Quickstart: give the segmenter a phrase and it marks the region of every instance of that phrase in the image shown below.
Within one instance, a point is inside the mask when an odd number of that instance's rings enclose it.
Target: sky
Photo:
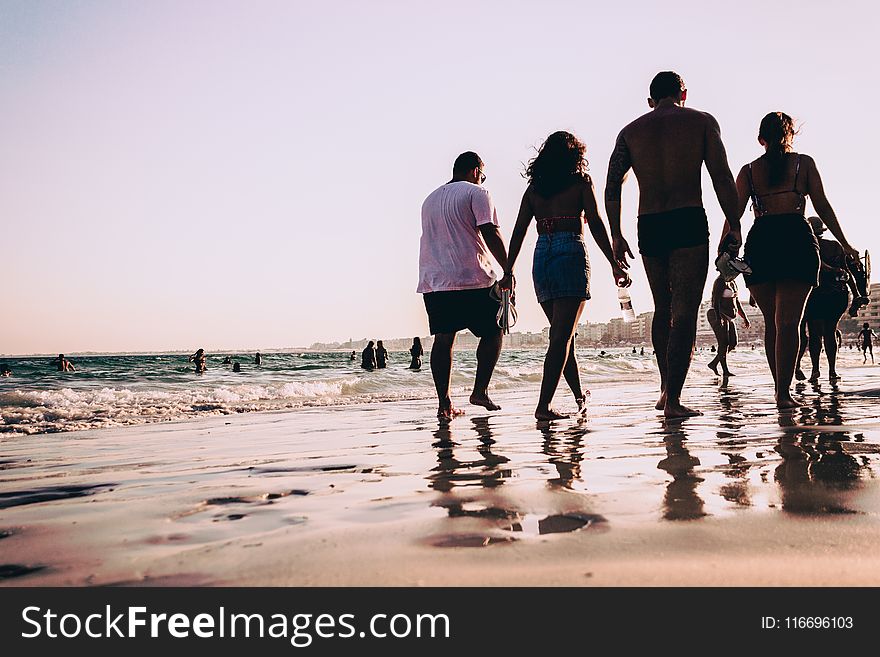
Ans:
[[[509,238],[524,187],[523,168],[547,134],[565,128],[583,139],[601,206],[608,157],[619,129],[645,111],[648,83],[659,70],[677,70],[688,85],[688,106],[707,111],[719,120],[733,173],[763,152],[756,140],[758,124],[767,111],[785,110],[802,126],[794,148],[815,157],[827,194],[852,245],[880,254],[880,232],[875,228],[868,157],[880,147],[880,134],[869,122],[879,101],[877,10],[869,1],[711,3],[677,0],[662,3],[341,1],[305,2],[0,0],[0,301],[0,354],[293,347],[323,341],[427,335],[427,317],[416,289],[421,200],[449,178],[453,159],[464,150],[481,154],[505,239]],[[588,238],[594,280],[583,320],[606,321],[619,312],[610,268]],[[536,331],[546,325],[529,279],[535,235],[532,229],[517,267],[519,323],[515,330]],[[623,231],[635,247],[636,181],[632,176],[624,189]],[[707,174],[703,192],[714,243],[719,237],[722,217]],[[652,309],[642,266],[635,262],[633,303],[637,313]]]

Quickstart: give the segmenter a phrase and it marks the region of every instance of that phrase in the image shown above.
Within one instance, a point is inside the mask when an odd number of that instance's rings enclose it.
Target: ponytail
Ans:
[[[782,112],[771,112],[762,119],[759,130],[759,136],[767,145],[766,159],[768,166],[768,184],[772,187],[779,185],[783,180],[785,173],[785,154],[790,151],[796,131],[792,117]]]

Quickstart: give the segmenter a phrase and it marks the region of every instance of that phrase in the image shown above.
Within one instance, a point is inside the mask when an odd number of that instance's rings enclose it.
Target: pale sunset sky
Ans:
[[[719,120],[733,173],[763,152],[755,139],[760,120],[768,111],[785,110],[802,125],[794,148],[816,158],[830,200],[852,245],[880,254],[880,235],[873,214],[871,160],[880,143],[873,121],[880,97],[876,4],[869,2],[582,2],[254,1],[82,1],[0,0],[0,272],[0,354],[289,347],[321,341],[426,335],[428,322],[416,288],[421,200],[449,178],[453,159],[465,149],[481,154],[504,234],[508,240],[525,183],[520,174],[535,148],[552,131],[567,129],[584,139],[600,205],[610,149],[621,127],[646,111],[649,80],[659,70],[677,70],[689,86],[688,106],[710,112]],[[619,312],[610,270],[590,240],[594,290],[583,319],[604,322]],[[520,330],[540,330],[546,323],[532,291],[530,271],[535,234],[532,228],[517,268]],[[634,248],[637,184],[632,176],[624,189],[624,231]],[[714,241],[718,240],[722,217],[707,175],[703,193]],[[652,309],[640,262],[633,267],[635,312]]]

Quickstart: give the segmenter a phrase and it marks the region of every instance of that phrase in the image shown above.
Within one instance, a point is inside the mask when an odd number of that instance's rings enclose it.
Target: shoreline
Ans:
[[[880,430],[875,399],[850,393],[871,383],[871,368],[846,367],[841,388],[799,386],[807,404],[795,414],[779,414],[767,399],[769,375],[744,373],[723,384],[709,373],[692,371],[685,400],[704,409],[706,416],[666,422],[653,409],[655,383],[584,383],[593,389],[588,418],[540,424],[530,417],[537,387],[494,393],[505,410],[492,414],[468,405],[466,415],[446,423],[435,420],[435,399],[212,416],[195,420],[53,434],[0,442],[0,560],[4,586],[89,585],[447,586],[880,585],[880,482]],[[574,406],[562,387],[556,397],[563,411]]]

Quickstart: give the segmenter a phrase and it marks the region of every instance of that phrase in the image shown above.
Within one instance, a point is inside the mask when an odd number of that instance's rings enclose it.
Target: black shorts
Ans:
[[[819,286],[812,291],[807,302],[804,317],[808,320],[824,320],[836,324],[849,306],[849,295],[846,289],[823,286]]]
[[[795,213],[788,214],[764,215],[757,218],[748,234],[744,247],[744,255],[752,270],[751,274],[743,275],[747,286],[786,280],[799,281],[814,287],[818,285],[818,277],[820,266],[819,246],[815,235],[803,215]]]
[[[489,294],[493,287],[465,290],[445,291],[425,293],[423,297],[429,320],[430,334],[435,335],[441,333],[453,333],[468,328],[476,337],[484,337],[500,331],[497,321],[497,314],[501,304]]]
[[[703,207],[686,207],[658,213],[638,215],[638,247],[641,254],[648,257],[660,257],[668,255],[671,251],[682,248],[689,248],[709,244],[709,234],[707,217]]]

